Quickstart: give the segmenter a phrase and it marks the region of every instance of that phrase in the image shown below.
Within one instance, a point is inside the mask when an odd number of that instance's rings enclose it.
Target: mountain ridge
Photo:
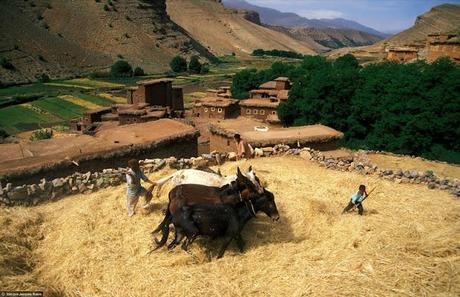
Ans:
[[[315,19],[309,19],[292,12],[284,12],[274,9],[251,4],[244,0],[223,0],[224,5],[229,7],[253,10],[259,13],[262,24],[263,23],[274,26],[280,26],[292,28],[293,27],[306,27],[323,28],[327,27],[331,28],[350,29],[358,30],[382,37],[386,37],[389,35],[354,21],[341,18],[325,19],[327,18]]]

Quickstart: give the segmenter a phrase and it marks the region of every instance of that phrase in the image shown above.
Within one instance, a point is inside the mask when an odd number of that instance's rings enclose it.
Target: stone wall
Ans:
[[[199,131],[191,133],[186,133],[151,143],[130,146],[123,149],[117,149],[111,152],[98,153],[87,155],[75,160],[78,164],[78,166],[66,159],[51,165],[44,166],[24,172],[18,172],[3,176],[0,180],[3,184],[10,183],[13,185],[32,184],[37,183],[43,178],[50,180],[71,176],[75,171],[86,172],[95,172],[110,168],[114,169],[126,165],[128,160],[134,158],[142,159],[149,158],[165,158],[170,156],[183,157],[190,157],[198,155],[198,141]]]
[[[322,152],[309,148],[291,148],[282,144],[271,147],[255,148],[255,158],[264,157],[291,155],[318,163],[318,165],[334,170],[356,172],[365,175],[375,175],[381,178],[398,183],[425,184],[428,188],[445,190],[455,196],[460,198],[460,180],[452,178],[440,178],[430,171],[408,171],[379,168],[369,160],[367,151],[358,151],[347,157],[337,158],[325,156]],[[119,185],[125,182],[125,176],[126,168],[118,168],[114,169],[104,169],[100,171],[81,173],[74,173],[66,177],[51,179],[42,178],[38,183],[21,185],[14,187],[10,182],[0,189],[0,203],[8,206],[19,205],[30,206],[45,201],[53,200],[77,193],[90,193],[101,189]],[[229,153],[214,152],[194,158],[186,158],[178,159],[174,157],[153,159],[146,159],[141,162],[143,170],[148,173],[155,172],[167,166],[176,169],[195,168],[212,166],[236,160],[236,155],[233,151]]]

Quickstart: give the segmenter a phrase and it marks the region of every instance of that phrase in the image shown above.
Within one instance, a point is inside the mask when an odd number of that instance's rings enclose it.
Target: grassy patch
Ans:
[[[0,102],[6,100],[15,96],[23,96],[37,94],[41,94],[45,95],[54,96],[58,94],[62,89],[57,86],[54,86],[41,83],[37,83],[35,84],[9,87],[0,89]]]
[[[54,82],[50,83],[46,83],[46,85],[51,86],[61,87],[74,88],[78,88],[88,90],[95,89],[92,87],[84,86],[72,84],[69,84],[61,82]]]
[[[62,81],[62,83],[69,85],[73,85],[81,87],[98,88],[120,88],[124,87],[124,84],[111,82],[103,81],[99,80],[95,80],[87,78],[76,78],[78,79],[74,79]]]
[[[56,119],[55,117],[44,114],[42,114],[24,106],[19,105],[17,106],[13,106],[2,109],[0,109],[0,126],[10,134],[15,134],[21,132],[40,128],[41,126],[46,127],[50,126]]]
[[[109,105],[115,103],[119,103],[124,104],[122,103],[127,103],[127,99],[125,97],[117,96],[114,95],[109,93],[100,93],[99,92],[98,97],[94,96],[92,96],[100,99],[109,100],[107,101],[111,103],[107,105]]]
[[[73,118],[77,117],[88,109],[76,104],[61,99],[56,97],[50,97],[33,102],[32,105],[44,110],[57,117],[63,120],[69,120]]]

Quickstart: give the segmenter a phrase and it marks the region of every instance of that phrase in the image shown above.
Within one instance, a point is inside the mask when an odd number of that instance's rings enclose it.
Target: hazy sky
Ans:
[[[383,32],[391,32],[403,30],[413,25],[417,16],[429,10],[434,6],[445,3],[453,3],[460,4],[460,0],[385,0],[245,0],[256,5],[273,8],[285,12],[294,12],[302,16],[309,18],[334,18],[338,17],[353,20]]]

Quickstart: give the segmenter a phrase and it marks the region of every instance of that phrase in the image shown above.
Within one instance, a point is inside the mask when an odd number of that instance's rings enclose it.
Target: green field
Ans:
[[[76,117],[80,116],[83,112],[87,110],[83,107],[61,99],[56,97],[48,97],[50,98],[41,99],[33,102],[31,105],[37,107],[42,110],[54,116],[63,120],[69,120]]]
[[[37,129],[41,127],[48,127],[58,123],[61,120],[51,115],[41,114],[21,105],[18,105],[0,109],[0,128],[4,129],[7,132],[12,135],[20,132]]]

